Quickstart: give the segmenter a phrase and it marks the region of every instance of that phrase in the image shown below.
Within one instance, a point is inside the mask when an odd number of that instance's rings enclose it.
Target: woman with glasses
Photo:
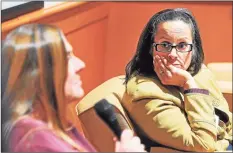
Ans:
[[[152,16],[142,32],[138,44],[136,53],[126,67],[126,93],[124,97],[123,104],[136,127],[137,132],[146,146],[162,146],[169,147],[184,151],[223,151],[230,147],[232,142],[232,114],[229,110],[229,107],[216,83],[214,76],[203,63],[204,55],[199,30],[196,22],[192,14],[186,9],[167,9],[159,12]]]

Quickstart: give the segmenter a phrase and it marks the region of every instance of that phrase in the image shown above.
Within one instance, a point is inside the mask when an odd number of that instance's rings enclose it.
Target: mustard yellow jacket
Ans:
[[[186,151],[196,151],[200,152],[209,151],[225,151],[231,141],[232,144],[232,114],[229,110],[229,107],[216,83],[216,81],[212,73],[208,70],[206,66],[203,67],[198,74],[194,76],[196,82],[200,89],[206,89],[209,91],[209,95],[201,93],[183,93],[177,88],[173,86],[163,86],[160,81],[155,79],[140,76],[136,76],[129,80],[126,87],[126,93],[123,99],[123,104],[129,113],[130,116],[145,133],[147,137],[161,144],[174,148]],[[218,126],[215,115],[219,115],[220,119]]]

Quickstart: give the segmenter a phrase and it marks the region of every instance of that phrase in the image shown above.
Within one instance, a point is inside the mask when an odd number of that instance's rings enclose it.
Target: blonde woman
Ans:
[[[2,60],[2,93],[2,110],[2,151],[23,152],[91,152],[96,151],[90,143],[80,135],[78,131],[71,125],[66,117],[65,109],[68,103],[83,96],[84,92],[82,88],[82,82],[79,73],[85,66],[85,63],[73,54],[73,49],[60,29],[54,26],[39,24],[31,24],[21,26],[9,33],[3,43],[1,56]],[[139,137],[134,137],[132,131],[123,131],[121,140],[116,142],[116,151],[144,151],[144,147],[140,142]]]

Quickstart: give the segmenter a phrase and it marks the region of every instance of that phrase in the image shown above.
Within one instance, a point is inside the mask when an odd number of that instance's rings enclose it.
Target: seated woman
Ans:
[[[2,116],[2,151],[23,152],[82,152],[86,151],[91,152],[96,151],[88,141],[81,136],[75,127],[72,126],[66,117],[66,107],[68,103],[83,96],[84,92],[81,85],[82,83],[78,73],[85,67],[85,63],[73,54],[73,50],[71,46],[60,29],[54,26],[38,24],[30,24],[21,26],[9,33],[2,45],[2,52],[1,56],[2,66],[2,81],[1,86],[2,102],[1,106]],[[144,151],[144,145],[141,144],[139,138],[134,136],[131,131],[127,130],[122,133],[120,141],[116,141],[116,147],[115,151],[123,152],[128,151],[134,152],[139,151]]]
[[[142,132],[141,136],[165,146],[185,151],[223,151],[232,145],[232,114],[229,110],[229,107],[220,90],[217,86],[215,78],[203,63],[204,55],[199,30],[196,22],[192,14],[186,9],[175,8],[177,9],[167,9],[154,14],[147,23],[140,37],[135,55],[126,67],[126,91],[123,104],[132,120],[138,125],[138,129]]]

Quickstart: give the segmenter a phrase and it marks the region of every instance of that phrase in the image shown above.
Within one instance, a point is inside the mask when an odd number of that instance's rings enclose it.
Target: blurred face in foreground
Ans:
[[[82,87],[82,82],[79,73],[85,66],[85,63],[80,59],[73,54],[73,49],[72,47],[65,37],[63,37],[64,43],[67,51],[68,67],[67,78],[65,84],[65,94],[67,101],[72,101],[82,97],[84,95],[84,91]]]

